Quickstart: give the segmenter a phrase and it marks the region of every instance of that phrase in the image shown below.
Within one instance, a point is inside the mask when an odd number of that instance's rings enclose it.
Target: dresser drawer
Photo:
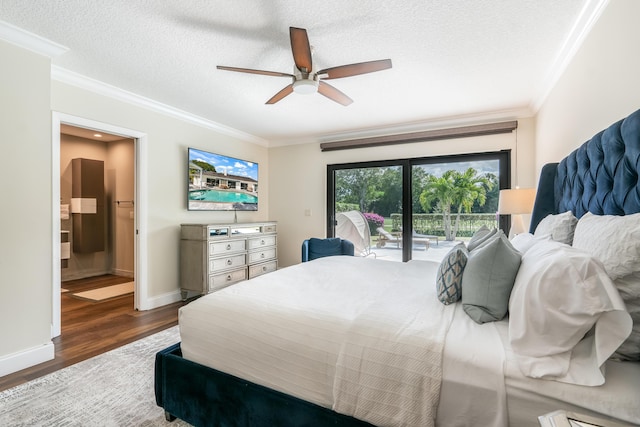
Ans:
[[[250,279],[261,275],[275,271],[277,268],[277,260],[267,262],[253,265],[249,267],[249,277]]]
[[[251,264],[263,261],[271,260],[276,258],[276,248],[272,247],[267,249],[248,253],[248,264]]]
[[[267,225],[263,225],[261,231],[264,233],[276,233],[277,229],[277,225],[275,224],[271,224]]]
[[[209,275],[208,292],[212,292],[223,288],[230,285],[247,279],[247,268],[240,268],[242,269],[231,271],[226,273],[214,275]]]
[[[209,242],[209,256],[215,256],[227,253],[241,252],[245,251],[245,240],[230,240],[226,241]]]
[[[209,258],[209,273],[214,273],[220,271],[243,266],[246,264],[245,254],[240,254],[236,255],[231,255],[227,257],[217,258]]]
[[[257,238],[252,238],[247,240],[247,249],[250,250],[276,245],[276,235],[268,235]]]

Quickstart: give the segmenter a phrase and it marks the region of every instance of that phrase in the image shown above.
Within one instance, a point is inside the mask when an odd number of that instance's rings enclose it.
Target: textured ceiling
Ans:
[[[568,42],[575,36],[581,13],[598,0],[391,0],[383,1],[191,0],[175,1],[135,0],[0,0],[0,19],[69,48],[68,52],[53,59],[54,65],[272,142],[272,144],[332,139],[339,135],[382,132],[382,128],[427,128],[435,123],[477,121],[492,116],[513,117],[534,113],[532,108],[544,95],[552,75],[557,72]],[[314,52],[314,63],[321,68],[390,57],[394,68],[375,73],[334,80],[330,83],[356,101],[346,108],[320,95],[292,94],[273,106],[264,103],[288,83],[291,79],[216,70],[216,64],[291,73],[293,65],[288,30],[291,25],[307,29]]]

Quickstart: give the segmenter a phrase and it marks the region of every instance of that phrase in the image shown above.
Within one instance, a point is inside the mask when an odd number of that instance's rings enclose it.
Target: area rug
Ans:
[[[74,297],[91,301],[101,301],[125,295],[130,294],[134,292],[134,282],[128,282],[122,284],[114,285],[77,293],[70,294]]]
[[[140,426],[151,427],[160,426],[183,427],[190,425],[180,420],[169,422],[165,421],[164,410],[156,405],[154,393],[154,360],[156,352],[179,341],[178,326],[169,329],[26,383],[7,390],[0,393],[0,426],[105,426]]]

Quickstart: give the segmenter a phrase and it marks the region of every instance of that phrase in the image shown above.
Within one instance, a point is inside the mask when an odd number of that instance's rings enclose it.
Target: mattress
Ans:
[[[506,360],[503,345],[495,325],[506,321],[476,324],[464,311],[461,304],[456,304],[456,310],[445,343],[443,355],[443,376],[436,425],[444,427],[468,426],[503,427],[508,425],[508,413],[503,368]]]
[[[559,410],[566,410],[603,419],[610,419],[632,425],[640,425],[640,363],[609,360],[605,363],[605,383],[600,386],[582,386],[554,381],[529,378],[523,375],[519,369],[509,343],[507,322],[497,322],[496,328],[505,348],[505,387],[507,394],[507,403],[509,415],[509,425],[526,426],[538,426],[537,417]]]
[[[396,262],[344,256],[323,258],[294,266],[238,284],[201,298],[181,308],[179,316],[183,356],[188,359],[376,425],[443,426],[538,426],[538,417],[557,410],[568,410],[640,425],[640,363],[607,361],[605,384],[596,388],[525,377],[519,370],[508,340],[508,319],[479,325],[466,315],[460,303],[444,307],[437,299],[434,285],[438,264],[427,261]]]
[[[445,342],[443,357],[443,380],[436,425],[446,427],[477,425],[492,427],[508,426],[539,427],[538,417],[559,410],[564,410],[633,425],[640,425],[640,363],[607,361],[605,367],[605,385],[595,387],[574,385],[555,381],[529,378],[520,373],[515,356],[509,344],[508,319],[479,325],[474,323],[464,312],[459,303]]]
[[[433,425],[442,383],[442,354],[446,335],[455,312],[455,306],[445,306],[436,299],[434,281],[438,264],[427,261],[400,263],[356,257],[337,256],[318,259],[237,284],[201,298],[181,308],[179,318],[183,357],[196,362],[377,425]]]

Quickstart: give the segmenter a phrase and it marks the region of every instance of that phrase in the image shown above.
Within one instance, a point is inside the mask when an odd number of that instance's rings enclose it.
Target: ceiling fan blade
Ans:
[[[244,68],[233,67],[223,66],[218,66],[215,68],[222,70],[240,72],[264,75],[280,77],[290,77],[294,78],[295,76],[291,74],[271,71],[259,70]]]
[[[312,72],[312,59],[311,50],[306,30],[301,28],[290,27],[290,33],[291,47],[295,64],[298,69],[303,72],[308,73]]]
[[[290,84],[281,90],[270,99],[265,103],[267,104],[274,104],[293,92],[293,84]]]
[[[320,80],[318,88],[318,92],[324,96],[336,102],[346,106],[352,103],[354,101],[342,92],[334,87]]]
[[[379,71],[392,68],[392,64],[390,59],[386,59],[382,60],[378,60],[333,67],[322,70],[317,73],[323,79],[333,79],[347,77]],[[322,75],[327,74],[327,77]]]

